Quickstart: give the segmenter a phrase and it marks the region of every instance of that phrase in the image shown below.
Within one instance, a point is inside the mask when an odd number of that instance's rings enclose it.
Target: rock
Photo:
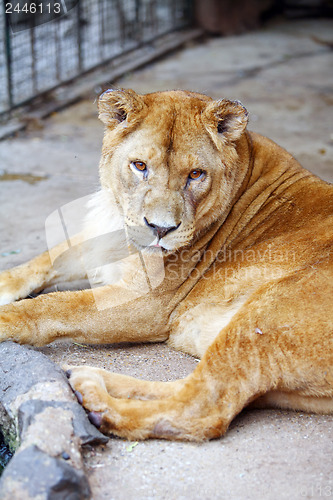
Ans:
[[[56,500],[61,499],[72,500],[90,498],[89,484],[84,474],[81,447],[88,444],[106,443],[109,439],[99,432],[89,421],[85,411],[78,403],[70,387],[63,371],[43,354],[28,347],[9,342],[0,344],[0,424],[5,439],[12,451],[17,450],[0,479],[0,498],[49,499]]]
[[[32,400],[24,403],[20,406],[18,413],[18,423],[20,435],[23,436],[25,431],[37,414],[43,412],[47,408],[59,408],[71,411],[73,416],[74,434],[80,438],[81,446],[95,444],[103,444],[107,442],[108,438],[99,432],[94,425],[91,424],[85,410],[78,404],[75,401],[67,403],[63,402],[56,402],[36,400]]]
[[[8,464],[1,478],[1,500],[8,500],[18,499],[31,500],[81,500],[91,498],[90,488],[87,480],[82,471],[73,469],[64,459],[51,457],[42,451],[36,446],[32,445],[22,451],[17,452],[14,459]]]

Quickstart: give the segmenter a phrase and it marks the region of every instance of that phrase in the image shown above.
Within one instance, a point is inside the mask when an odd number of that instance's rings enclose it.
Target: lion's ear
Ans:
[[[118,90],[108,89],[100,95],[98,103],[99,115],[100,120],[108,127],[112,127],[124,121],[134,112],[138,113],[143,107],[143,98],[137,94],[133,90],[127,89],[120,89]]]
[[[238,101],[231,101],[222,99],[217,101],[213,101],[209,103],[204,111],[204,118],[206,125],[209,130],[215,137],[217,136],[224,141],[235,141],[240,138],[248,123],[248,113],[245,107]]]

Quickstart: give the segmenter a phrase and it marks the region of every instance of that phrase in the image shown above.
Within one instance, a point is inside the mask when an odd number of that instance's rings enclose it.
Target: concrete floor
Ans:
[[[203,444],[174,443],[156,440],[135,444],[112,438],[107,445],[86,450],[85,460],[95,500],[166,499],[228,499],[235,500],[256,499],[275,500],[307,498],[333,498],[333,416],[317,416],[300,413],[264,410],[243,412],[234,422],[224,438]],[[327,180],[333,182],[332,61],[333,22],[327,19],[286,22],[276,22],[258,31],[235,37],[209,39],[202,43],[194,43],[162,60],[112,83],[120,87],[129,87],[144,93],[156,90],[182,88],[203,92],[215,98],[225,97],[241,100],[250,112],[250,128],[271,138],[287,149],[307,168]],[[46,248],[44,226],[47,216],[60,206],[94,191],[98,184],[97,167],[103,130],[96,117],[96,104],[85,101],[47,119],[42,130],[31,131],[20,137],[0,143],[0,268],[4,269],[25,261]],[[168,380],[186,376],[198,362],[185,354],[173,351],[163,344],[157,345],[114,346],[92,347],[68,344],[54,344],[40,350],[59,363],[85,363],[144,378]]]

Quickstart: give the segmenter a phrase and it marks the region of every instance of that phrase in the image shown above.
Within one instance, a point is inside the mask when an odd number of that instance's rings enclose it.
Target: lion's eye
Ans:
[[[192,170],[189,175],[189,179],[193,180],[197,180],[203,175],[203,171],[198,169],[199,170]]]
[[[136,161],[132,162],[132,165],[138,170],[142,172],[145,172],[147,169],[147,167],[145,163],[140,161]]]

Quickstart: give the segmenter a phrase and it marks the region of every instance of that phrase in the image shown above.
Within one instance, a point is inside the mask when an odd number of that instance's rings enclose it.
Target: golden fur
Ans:
[[[101,191],[92,197],[83,233],[73,239],[70,253],[65,243],[26,264],[0,274],[0,299],[3,305],[0,311],[0,338],[35,345],[47,344],[57,338],[68,338],[91,343],[110,343],[126,341],[167,341],[171,346],[202,358],[197,367],[186,379],[166,383],[142,381],[93,368],[73,366],[69,374],[72,387],[80,393],[93,421],[104,431],[132,439],[157,438],[199,440],[217,437],[224,433],[232,419],[248,404],[333,413],[333,187],[302,168],[291,155],[271,141],[247,130],[247,112],[240,103],[226,100],[214,101],[203,95],[180,91],[156,93],[143,96],[129,90],[104,92],[99,101],[100,118],[106,126],[100,167]],[[94,280],[99,286],[89,290],[54,293],[12,303],[59,281],[81,278],[86,274],[84,268],[95,269]],[[119,253],[117,259],[109,263],[111,252]]]

